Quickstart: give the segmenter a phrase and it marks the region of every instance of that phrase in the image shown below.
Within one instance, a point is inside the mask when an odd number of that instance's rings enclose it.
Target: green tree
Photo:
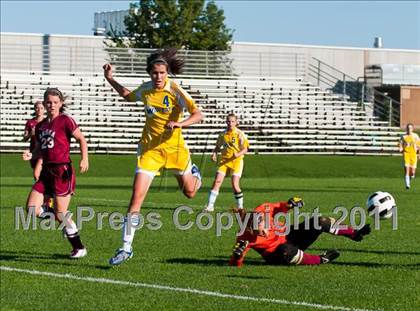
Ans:
[[[218,8],[214,2],[215,1],[210,1],[203,12],[196,21],[194,27],[194,31],[192,34],[189,49],[214,50],[229,50],[230,46],[229,44],[232,39],[233,32],[225,26],[224,10]]]
[[[156,16],[157,6],[154,0],[142,0],[137,3],[131,3],[130,6],[129,14],[124,21],[127,31],[123,34],[116,34],[114,41],[118,42],[118,37],[127,37],[129,41],[121,41],[123,47],[139,47],[148,48],[153,47],[154,41],[158,35],[158,31],[156,25]]]
[[[126,32],[118,34],[112,31],[108,35],[117,47],[146,48],[164,48],[170,46],[185,49],[212,50],[227,50],[230,48],[229,44],[232,38],[232,30],[228,29],[224,23],[225,19],[223,10],[218,8],[212,0],[204,8],[205,0],[139,0],[138,2],[130,4],[130,10],[129,15],[125,18]]]

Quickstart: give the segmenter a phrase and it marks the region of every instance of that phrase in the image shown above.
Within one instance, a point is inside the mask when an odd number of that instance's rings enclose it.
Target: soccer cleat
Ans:
[[[69,256],[72,259],[76,259],[84,257],[87,255],[87,249],[85,248],[81,249],[73,249]]]
[[[245,250],[249,243],[249,241],[243,240],[239,240],[235,245],[233,249],[233,254],[236,258],[240,258]]]
[[[198,165],[192,164],[191,171],[192,175],[194,176],[199,180],[201,180],[202,179],[199,168],[196,166]]]
[[[214,206],[205,206],[205,209],[204,207],[203,212],[213,212],[214,210]]]
[[[354,241],[358,241],[358,242],[362,240],[364,236],[370,234],[371,231],[370,224],[366,224],[360,229],[355,231],[352,237],[350,238]]]
[[[122,249],[118,249],[114,257],[113,257],[109,260],[109,264],[112,265],[119,265],[125,261],[127,261],[131,258],[133,257],[133,252],[127,252]]]
[[[298,208],[302,208],[304,206],[304,202],[302,198],[298,197],[293,197],[289,199],[288,202],[287,202],[290,209],[297,207]]]
[[[50,217],[50,216],[55,214],[54,207],[50,205],[49,201],[48,203],[43,204],[41,207],[41,211],[38,217],[44,219]]]
[[[340,254],[337,250],[333,249],[329,250],[328,249],[325,253],[320,256],[321,260],[321,264],[329,263],[331,262],[340,256]]]

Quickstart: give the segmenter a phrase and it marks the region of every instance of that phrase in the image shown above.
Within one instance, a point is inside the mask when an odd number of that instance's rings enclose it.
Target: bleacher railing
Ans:
[[[70,72],[91,73],[98,74],[102,72],[102,65],[106,62],[111,62],[115,65],[117,74],[138,76],[146,75],[145,69],[147,56],[155,49],[134,49],[126,48],[71,46],[43,45],[1,44],[1,71],[41,72]],[[307,55],[303,53],[286,53],[235,51],[212,51],[180,50],[179,54],[185,59],[186,63],[182,76],[200,78],[250,76],[273,77],[290,77],[303,78],[306,72],[307,62]]]
[[[312,57],[312,58],[308,66],[308,75],[309,80],[321,88],[330,90],[334,93],[339,94],[347,98],[351,101],[360,103],[362,109],[366,110],[369,105],[373,112],[373,115],[378,117],[382,121],[387,121],[389,126],[399,126],[400,122],[400,103],[386,94],[378,91],[372,87],[367,86],[365,81],[354,78],[316,58]]]

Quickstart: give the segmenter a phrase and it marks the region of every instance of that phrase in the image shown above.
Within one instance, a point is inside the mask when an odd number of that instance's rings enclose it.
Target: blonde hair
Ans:
[[[234,117],[237,122],[238,118],[237,115],[233,113],[229,113],[227,116],[227,119],[231,118],[229,117]]]

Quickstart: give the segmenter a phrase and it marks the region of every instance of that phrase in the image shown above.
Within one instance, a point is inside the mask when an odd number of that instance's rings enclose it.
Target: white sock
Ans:
[[[76,224],[71,220],[69,220],[69,226],[66,226],[64,230],[65,230],[67,236],[71,236],[76,234],[77,232],[78,234],[78,230]]]
[[[237,208],[242,209],[243,209],[243,192],[238,192],[240,193],[234,193],[234,197],[237,205]]]
[[[214,205],[216,200],[219,193],[218,191],[211,190],[209,193],[208,201],[207,206],[209,208],[214,208]]]
[[[122,230],[123,238],[122,236],[123,242],[123,250],[127,252],[131,252],[132,250],[132,245],[136,228],[139,224],[139,214],[126,214],[128,215],[124,218],[124,222]]]
[[[405,183],[406,187],[410,187],[410,176],[409,175],[405,175]]]

